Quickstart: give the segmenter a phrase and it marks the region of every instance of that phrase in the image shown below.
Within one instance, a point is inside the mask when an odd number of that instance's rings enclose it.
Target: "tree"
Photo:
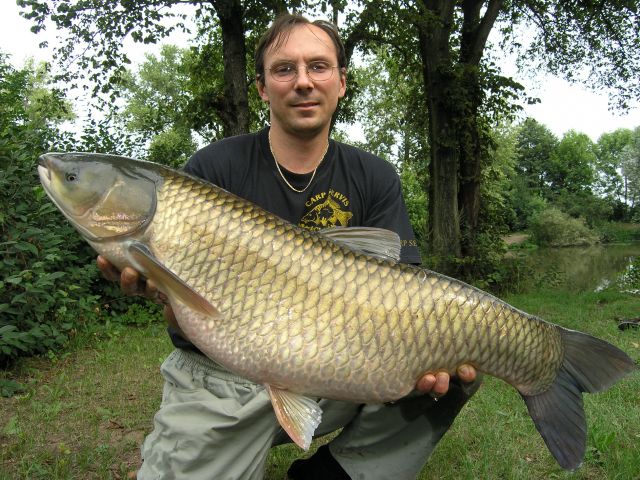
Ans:
[[[179,7],[187,4],[192,6],[195,24],[200,38],[209,39],[208,33],[219,28],[222,47],[222,81],[218,84],[222,87],[211,97],[208,107],[214,110],[222,122],[222,129],[226,137],[247,132],[249,127],[248,87],[254,79],[248,76],[247,53],[252,52],[258,33],[263,31],[271,20],[274,14],[285,10],[285,3],[281,1],[197,0],[186,2],[179,0],[152,0],[144,2],[112,0],[100,1],[90,0],[74,3],[52,0],[18,0],[18,4],[26,11],[22,15],[34,22],[33,32],[37,33],[45,28],[47,21],[52,21],[57,29],[68,32],[64,43],[55,49],[54,58],[66,67],[63,77],[69,80],[77,79],[88,72],[88,79],[95,84],[94,93],[111,93],[112,98],[118,95],[126,74],[126,66],[131,62],[121,47],[125,38],[131,38],[134,42],[147,44],[156,43],[176,29],[185,29],[187,14],[179,12]],[[289,2],[289,8],[298,8],[299,2]],[[76,68],[70,68],[70,64],[75,64]]]
[[[640,204],[640,127],[636,127],[633,131],[631,142],[624,151],[622,165],[622,174],[625,182],[626,200],[632,209],[636,209]],[[639,217],[638,212],[635,216]]]
[[[627,215],[628,205],[628,187],[627,179],[623,177],[622,165],[625,160],[633,138],[633,132],[629,129],[618,129],[615,131],[601,135],[597,143],[597,162],[598,178],[596,187],[596,191],[601,195],[608,199],[613,205],[616,212],[615,218],[619,220],[625,219]]]
[[[549,168],[547,173],[551,194],[557,194],[563,190],[572,193],[584,192],[592,194],[592,186],[595,182],[595,171],[596,159],[595,146],[586,134],[570,130],[563,137],[550,156]]]
[[[127,121],[127,128],[141,137],[148,139],[148,160],[180,168],[197,147],[192,136],[192,129],[195,123],[189,115],[189,106],[193,100],[193,95],[189,88],[191,80],[188,73],[188,66],[193,53],[187,49],[180,49],[171,45],[164,45],[161,50],[159,59],[155,55],[146,54],[146,60],[135,73],[126,72],[123,88],[123,97],[126,103],[122,112]],[[208,132],[203,126],[198,133],[206,137]]]
[[[122,113],[127,116],[129,128],[135,131],[140,131],[150,135],[156,135],[170,129],[177,129],[181,127],[190,128],[190,123],[184,114],[190,99],[188,93],[189,76],[186,67],[190,53],[188,49],[181,49],[172,45],[163,45],[159,57],[149,54],[145,54],[145,62],[140,65],[136,72],[125,71],[123,85],[123,100],[127,103]]]
[[[550,169],[551,156],[558,146],[559,140],[549,129],[532,118],[527,118],[519,128],[516,150],[517,160],[515,168],[516,174],[522,178],[530,192],[535,195],[547,196],[549,185],[548,173]]]

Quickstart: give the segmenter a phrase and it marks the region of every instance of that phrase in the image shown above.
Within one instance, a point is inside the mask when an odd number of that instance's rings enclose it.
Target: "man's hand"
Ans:
[[[96,261],[98,267],[102,274],[107,280],[114,281],[119,281],[121,289],[126,295],[141,295],[159,303],[166,303],[167,299],[165,295],[157,289],[157,287],[152,280],[147,280],[143,277],[134,269],[130,267],[125,267],[121,272],[103,256],[99,255]]]
[[[103,256],[99,255],[96,261],[98,267],[102,274],[107,280],[119,282],[122,291],[127,295],[142,295],[158,303],[165,305],[164,312],[164,316],[166,321],[185,338],[180,329],[172,309],[165,294],[160,291],[152,280],[147,280],[137,271],[130,267],[125,267],[121,272]]]
[[[439,398],[441,396],[446,394],[449,388],[450,376],[447,372],[439,372],[435,373],[428,373],[419,379],[416,385],[417,390],[424,393],[428,393],[435,398]],[[477,376],[475,368],[470,365],[466,364],[459,366],[456,373],[458,377],[462,382],[467,383],[473,382]]]

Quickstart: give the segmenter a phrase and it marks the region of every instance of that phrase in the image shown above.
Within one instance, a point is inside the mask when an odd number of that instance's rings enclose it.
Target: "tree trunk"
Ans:
[[[483,17],[479,16],[485,2],[481,0],[466,0],[462,2],[463,18],[460,56],[461,72],[460,92],[465,98],[463,111],[458,122],[458,136],[460,148],[460,174],[459,199],[461,230],[461,252],[463,257],[474,256],[479,223],[481,200],[481,180],[483,149],[482,128],[479,122],[480,108],[484,98],[479,77],[479,66],[488,36],[503,5],[502,0],[489,0]]]
[[[223,61],[224,95],[218,112],[223,124],[223,133],[225,137],[247,133],[249,129],[249,114],[246,54],[245,37],[243,22],[243,8],[240,0],[217,0],[212,2],[219,18],[222,35],[223,51]]]
[[[454,259],[472,255],[479,223],[482,156],[482,141],[479,114],[483,99],[483,94],[478,73],[479,66],[489,33],[503,4],[502,0],[465,0],[461,2],[463,24],[459,59],[452,59],[452,35],[454,28],[456,2],[444,0],[432,0],[419,3],[421,7],[416,25],[422,62],[426,97],[429,110],[429,137],[431,149],[430,165],[428,246],[431,253],[439,259],[438,269],[454,274]],[[484,7],[484,16],[479,16]]]
[[[476,235],[478,229],[481,201],[480,190],[482,151],[480,128],[478,121],[479,105],[482,93],[478,85],[477,75],[473,72],[466,71],[462,73],[461,89],[467,99],[466,107],[463,116],[460,120],[459,137],[460,162],[459,193],[458,197],[460,213],[461,251],[463,257],[473,256]]]
[[[429,199],[429,224],[427,230],[428,253],[436,258],[435,268],[446,273],[451,273],[454,267],[453,260],[461,256],[460,241],[460,229],[458,205],[458,176],[459,156],[454,124],[456,113],[456,106],[451,100],[451,92],[455,90],[456,76],[451,67],[449,40],[451,33],[455,3],[446,0],[425,2],[426,11],[421,12],[423,17],[417,24],[419,45],[422,61],[429,120],[430,154],[428,195]]]

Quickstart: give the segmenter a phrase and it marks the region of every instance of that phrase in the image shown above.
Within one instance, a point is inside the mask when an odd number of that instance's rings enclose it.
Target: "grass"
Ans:
[[[152,426],[152,417],[160,402],[162,383],[157,368],[172,348],[161,323],[135,327],[112,326],[77,339],[66,354],[25,360],[13,371],[0,374],[26,385],[25,391],[11,398],[0,398],[0,479],[109,479],[134,478],[139,462],[139,445]],[[589,425],[588,450],[584,465],[574,474],[564,472],[553,460],[535,429],[517,392],[506,384],[493,378],[487,378],[482,388],[460,415],[431,458],[419,478],[423,480],[470,479],[606,479],[637,480],[640,476],[640,374],[636,373],[605,393],[584,396]],[[520,308],[565,326],[594,334],[619,346],[638,361],[640,357],[640,330],[618,331],[615,319],[637,317],[640,303],[637,296],[611,292],[571,295],[561,292],[543,292],[511,296],[506,300]],[[266,479],[283,479],[287,468],[294,459],[308,454],[291,445],[273,448],[267,463]],[[314,449],[328,438],[314,442]]]

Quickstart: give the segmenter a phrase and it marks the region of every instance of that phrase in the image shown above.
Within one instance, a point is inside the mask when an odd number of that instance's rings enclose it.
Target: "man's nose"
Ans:
[[[295,81],[295,89],[306,89],[313,88],[313,82],[308,73],[307,66],[299,66],[297,71],[297,75]]]

